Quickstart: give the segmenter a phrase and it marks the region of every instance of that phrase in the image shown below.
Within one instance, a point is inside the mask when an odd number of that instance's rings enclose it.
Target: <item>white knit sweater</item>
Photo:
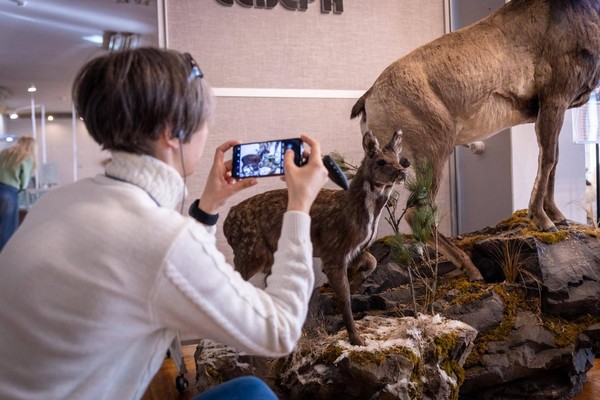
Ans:
[[[292,351],[300,335],[314,281],[310,237],[310,216],[297,212],[286,213],[274,265],[265,290],[260,290],[243,280],[226,261],[215,245],[214,235],[204,226],[174,210],[184,190],[182,179],[174,169],[151,157],[114,152],[112,162],[106,166],[107,175],[83,180],[52,190],[40,199],[0,255],[0,399],[139,399],[161,364],[177,330],[203,338],[210,338],[253,354],[278,357]]]

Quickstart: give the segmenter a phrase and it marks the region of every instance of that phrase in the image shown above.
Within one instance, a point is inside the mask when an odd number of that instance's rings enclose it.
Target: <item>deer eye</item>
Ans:
[[[386,165],[386,161],[382,159],[378,159],[380,160],[377,160],[376,164],[381,167]]]

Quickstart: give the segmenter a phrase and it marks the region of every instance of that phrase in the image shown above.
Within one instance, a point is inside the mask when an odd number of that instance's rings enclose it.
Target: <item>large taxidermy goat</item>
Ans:
[[[484,19],[455,32],[447,34],[418,48],[388,66],[352,108],[351,118],[361,116],[361,131],[371,131],[384,143],[391,132],[403,131],[403,155],[413,164],[429,162],[433,168],[432,202],[437,193],[444,166],[455,146],[485,139],[504,129],[521,124],[534,122],[539,148],[538,169],[528,208],[528,215],[540,231],[555,231],[557,224],[566,224],[566,218],[554,202],[554,179],[558,156],[558,138],[566,110],[586,103],[600,79],[600,0],[512,0]],[[440,249],[453,263],[474,275],[475,268],[468,256],[440,234]]]

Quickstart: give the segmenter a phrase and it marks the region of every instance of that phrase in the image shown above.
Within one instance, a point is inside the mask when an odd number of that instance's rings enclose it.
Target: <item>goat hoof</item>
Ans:
[[[350,343],[354,346],[365,346],[365,344],[363,340],[359,337],[354,337],[350,338]]]
[[[563,219],[563,220],[556,222],[555,225],[564,226],[569,226],[569,223],[567,219]]]
[[[540,232],[547,232],[549,233],[556,232],[559,230],[556,228],[557,227],[553,225],[548,228],[542,229],[540,229]]]

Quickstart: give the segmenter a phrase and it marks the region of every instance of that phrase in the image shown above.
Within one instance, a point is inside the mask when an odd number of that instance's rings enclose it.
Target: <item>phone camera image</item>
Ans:
[[[301,139],[297,139],[290,139],[271,141],[248,143],[234,146],[233,151],[233,157],[232,174],[234,178],[263,177],[267,176],[284,175],[284,154],[287,149],[293,149],[296,154],[295,161],[299,166],[303,149]]]

